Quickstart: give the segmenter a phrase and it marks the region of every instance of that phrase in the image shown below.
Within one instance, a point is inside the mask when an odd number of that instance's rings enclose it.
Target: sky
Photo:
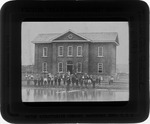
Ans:
[[[128,22],[22,22],[22,33],[21,31],[22,37],[22,65],[29,65],[34,64],[34,45],[35,44],[31,43],[38,34],[51,33],[63,33],[70,29],[76,33],[89,32],[117,32],[118,34],[119,41],[120,45],[118,46],[117,47],[117,64],[128,64],[129,62],[129,31]]]

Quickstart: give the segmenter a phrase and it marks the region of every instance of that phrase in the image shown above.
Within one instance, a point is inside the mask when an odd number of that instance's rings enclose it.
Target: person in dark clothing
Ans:
[[[27,76],[27,86],[31,85],[30,84],[30,78],[31,77]]]
[[[59,75],[58,78],[58,86],[60,86],[61,82],[61,75]]]
[[[73,74],[71,74],[70,76],[69,74],[70,80],[70,85],[72,85],[72,80]]]
[[[72,86],[74,86],[76,81],[75,76],[74,74],[72,77]]]
[[[43,86],[43,78],[42,75],[40,80],[42,80],[40,82],[42,83],[39,85]]]
[[[41,82],[40,78],[38,78],[38,86],[40,86]]]
[[[111,76],[109,82],[109,84],[112,84],[114,80],[113,76]]]
[[[64,85],[67,85],[67,80],[68,72],[67,74],[66,72],[65,77]]]
[[[92,79],[92,83],[94,89],[95,88],[96,80],[96,75],[93,75]]]
[[[54,84],[54,76],[52,74],[51,79],[51,86],[55,85]]]
[[[37,80],[38,79],[34,78],[34,86],[38,85],[37,84]]]
[[[91,79],[89,75],[88,76],[87,78],[88,82],[87,84],[88,86],[91,85]]]
[[[54,78],[55,82],[55,86],[57,86],[57,76],[56,74]]]
[[[98,75],[96,75],[96,84],[100,83],[99,82]]]
[[[75,79],[76,85],[78,88],[78,79],[77,74],[75,74]]]
[[[93,81],[92,84],[93,84],[93,88],[95,88],[95,81]]]
[[[98,83],[100,86],[101,80],[101,76],[99,74],[98,79]]]
[[[48,76],[48,86],[52,85],[51,84],[51,78],[52,77]]]
[[[81,87],[83,87],[83,83],[82,76],[81,74],[79,77],[79,83]]]
[[[70,77],[68,74],[67,79],[67,92],[69,90],[70,86],[70,80],[71,82]]]
[[[87,89],[88,78],[88,75],[86,74],[85,73],[84,80],[84,84]]]

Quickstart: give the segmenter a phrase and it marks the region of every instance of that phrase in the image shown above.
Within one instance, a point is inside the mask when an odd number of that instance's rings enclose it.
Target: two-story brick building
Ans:
[[[76,33],[70,30],[66,31],[68,32],[62,33],[40,34],[31,42],[35,44],[35,68],[38,74],[39,73],[50,73],[54,74],[59,73],[67,73],[65,72],[69,71],[72,73],[81,73],[94,74],[109,75],[113,75],[116,71],[116,48],[119,44],[118,37],[118,33],[114,32],[86,33]]]

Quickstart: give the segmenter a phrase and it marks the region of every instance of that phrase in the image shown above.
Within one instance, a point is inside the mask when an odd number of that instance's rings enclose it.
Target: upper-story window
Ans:
[[[103,63],[98,63],[98,73],[103,73]]]
[[[47,72],[47,64],[48,63],[44,62],[42,64],[42,72]]]
[[[58,49],[58,56],[63,56],[63,46],[59,46]]]
[[[77,56],[81,57],[82,55],[82,46],[77,46]]]
[[[73,47],[72,46],[68,46],[67,56],[68,55],[69,56],[73,56]]]
[[[98,57],[103,57],[103,47],[98,47]]]
[[[48,48],[47,47],[43,47],[43,57],[47,57],[48,53]]]

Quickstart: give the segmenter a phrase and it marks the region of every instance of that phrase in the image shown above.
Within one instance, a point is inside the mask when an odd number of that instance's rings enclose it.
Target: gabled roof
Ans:
[[[40,34],[31,42],[34,43],[45,43],[60,42],[115,42],[118,46],[119,44],[118,37],[118,33],[116,32],[94,32],[90,33],[92,32],[88,33],[74,33],[74,32],[70,30],[64,33],[56,33],[44,34]],[[86,40],[64,40],[58,39],[60,40],[56,39],[59,38],[67,33],[70,32],[75,34],[84,39]]]
[[[61,37],[68,35],[66,34],[71,34],[79,38],[79,39],[73,39],[76,40],[78,41],[79,40],[83,41],[81,40],[85,41],[89,41],[91,40],[83,36],[78,33],[73,32],[70,28],[68,31],[61,34],[57,36],[53,39],[51,40],[54,42],[58,42],[64,40],[60,38],[63,38]],[[72,39],[68,39],[70,40],[68,41],[72,40],[74,40]],[[66,42],[66,39],[65,40]]]
[[[89,38],[90,39],[92,39],[92,41],[96,41],[100,40],[104,41],[102,40],[116,40],[116,38],[118,34],[115,32],[99,32],[101,33],[95,32],[97,33],[94,32],[92,33],[80,33],[81,35]]]
[[[51,43],[52,39],[57,36],[61,34],[56,33],[52,33],[50,34],[40,34],[37,36],[35,38],[32,42],[33,43]]]

